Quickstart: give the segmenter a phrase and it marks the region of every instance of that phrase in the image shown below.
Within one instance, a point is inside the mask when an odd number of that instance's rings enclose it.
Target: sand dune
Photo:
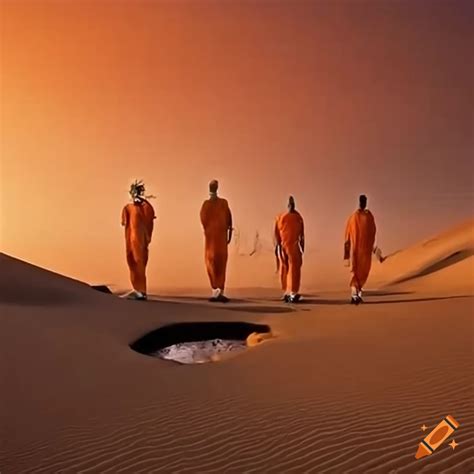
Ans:
[[[418,291],[444,291],[468,294],[474,294],[474,219],[437,236],[433,237],[407,249],[388,256],[387,260],[381,265],[374,265],[374,271],[370,281],[378,286],[416,289]]]
[[[387,289],[368,293],[366,305],[349,307],[346,295],[318,294],[299,306],[283,306],[272,295],[246,289],[242,300],[217,308],[198,298],[133,302],[93,290],[87,285],[0,255],[0,473],[108,472],[277,473],[295,472],[336,473],[469,473],[474,470],[473,345],[473,298],[458,296],[462,290],[446,283],[447,276],[459,284],[473,257],[455,258],[456,252],[469,252],[469,225],[433,240],[394,255],[376,270],[384,270],[381,280],[405,286],[403,292]],[[140,337],[164,325],[200,321],[239,321],[269,325],[277,337],[226,361],[185,367],[135,352],[128,346]],[[462,425],[453,437],[459,445],[454,452],[446,443],[427,459],[415,460],[416,447],[425,434],[419,428],[425,423],[430,429],[449,413]],[[429,287],[438,288],[436,296],[427,296],[415,286]]]
[[[32,306],[39,305],[57,305],[75,301],[79,303],[85,295],[90,295],[90,287],[86,284],[34,266],[0,253],[0,266],[2,270],[0,274],[0,304],[16,304]]]

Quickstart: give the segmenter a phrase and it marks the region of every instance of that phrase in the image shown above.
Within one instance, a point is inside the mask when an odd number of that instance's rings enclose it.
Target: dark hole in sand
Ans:
[[[264,334],[267,339],[272,329],[267,325],[242,322],[195,322],[193,323],[178,323],[165,326],[148,333],[130,345],[131,349],[142,354],[183,363],[200,363],[216,360],[228,352],[241,352],[254,343],[263,340],[260,335]]]

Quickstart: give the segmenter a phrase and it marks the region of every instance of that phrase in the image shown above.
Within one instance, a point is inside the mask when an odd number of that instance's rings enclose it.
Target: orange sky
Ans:
[[[211,177],[221,180],[221,194],[229,199],[237,228],[250,239],[257,228],[269,241],[275,214],[284,209],[289,192],[294,194],[306,221],[309,256],[313,271],[323,264],[341,266],[343,227],[361,192],[367,193],[379,227],[379,243],[388,253],[473,215],[473,72],[468,50],[473,47],[473,4],[468,1],[364,1],[194,2],[110,1],[46,2],[1,1],[1,250],[53,270],[93,282],[124,283],[127,279],[120,215],[131,179],[144,178],[150,192],[157,195],[158,219],[149,272],[152,286],[207,286],[202,254],[202,236],[198,214]],[[250,285],[267,281],[263,267],[247,258],[230,277],[229,284]]]

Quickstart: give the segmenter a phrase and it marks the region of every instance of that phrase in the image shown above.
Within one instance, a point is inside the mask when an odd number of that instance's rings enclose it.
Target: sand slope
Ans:
[[[30,306],[47,305],[56,305],[76,302],[80,302],[86,295],[92,296],[88,285],[79,281],[71,279],[43,269],[0,253],[0,266],[1,270],[0,277],[0,304],[17,304]]]
[[[382,264],[374,264],[373,274],[371,278],[371,283],[387,287],[408,288],[419,291],[431,291],[470,294],[474,294],[474,220],[469,220],[461,225],[441,234],[421,242],[405,250],[389,255],[386,261]]]
[[[91,290],[87,285],[45,271],[2,255],[0,259],[0,470],[3,474],[27,472],[48,473],[104,472],[259,473],[307,472],[326,473],[468,473],[474,471],[473,340],[473,298],[457,298],[449,289],[435,297],[414,293],[407,297],[388,290],[367,296],[367,303],[357,308],[347,305],[347,295],[309,297],[304,304],[281,312],[282,305],[263,295],[220,308],[199,300],[131,302]],[[147,332],[167,323],[205,320],[263,322],[270,325],[279,337],[229,360],[213,364],[183,366],[134,353],[128,345]],[[421,424],[432,428],[449,413],[462,425],[454,437],[460,446],[454,451],[446,444],[428,458],[417,461],[413,458],[422,435]],[[405,275],[403,253],[389,261],[395,275]],[[432,279],[446,271],[457,271],[466,259],[429,274]],[[431,258],[447,256],[433,242]],[[416,278],[404,282],[410,289]],[[420,259],[417,270],[427,261]]]

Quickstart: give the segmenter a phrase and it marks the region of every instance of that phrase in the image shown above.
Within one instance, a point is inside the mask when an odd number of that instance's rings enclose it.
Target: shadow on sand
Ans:
[[[379,300],[373,301],[364,297],[364,303],[361,305],[384,305],[406,303],[411,303],[435,301],[458,299],[467,298],[474,298],[474,295],[461,295],[457,296],[435,297],[406,298],[402,299]],[[350,300],[346,299],[304,299],[300,304],[301,306],[308,305],[335,305],[337,306],[350,305]]]
[[[149,299],[148,301],[155,302],[177,303],[175,302],[183,303],[187,302],[192,303],[207,303],[211,304],[216,307],[223,307],[236,303],[240,304],[249,302],[248,300],[242,299],[236,299],[232,298],[228,303],[209,303],[209,297],[201,296],[166,296],[152,295],[148,295]]]
[[[278,314],[295,312],[295,308],[289,306],[267,305],[249,305],[250,301],[241,299],[233,299],[226,303],[212,303],[208,301],[208,298],[202,297],[177,297],[173,298],[163,297],[159,298],[153,295],[148,301],[154,303],[180,304],[201,303],[206,303],[206,307],[222,310],[242,313],[261,314]]]
[[[458,296],[434,297],[415,298],[409,299],[392,300],[386,301],[368,301],[363,304],[392,304],[403,303],[424,302],[435,301],[448,300],[459,299],[474,298],[474,295],[460,295]]]
[[[414,294],[414,292],[408,291],[399,291],[379,290],[366,290],[363,295],[372,297],[373,296],[403,296],[407,295]]]
[[[248,306],[226,307],[221,308],[228,311],[244,312],[256,314],[260,313],[267,314],[272,314],[288,313],[296,311],[292,307],[286,306]]]
[[[270,305],[249,304],[252,300],[233,299],[228,303],[224,304],[220,303],[209,303],[207,298],[203,297],[180,297],[172,298],[164,297],[159,299],[155,297],[148,302],[175,304],[200,303],[206,303],[206,307],[219,309],[229,311],[254,314],[285,314],[300,311],[307,311],[309,306],[342,306],[351,305],[349,297],[345,298],[319,298],[315,294],[302,299],[299,303],[290,304],[284,303],[278,298],[270,298],[259,300],[259,302],[273,303]],[[474,298],[474,295],[467,295],[428,297],[408,297],[397,299],[392,297],[414,295],[416,294],[412,292],[401,292],[393,291],[374,290],[365,292],[363,305],[382,305],[436,301],[448,300],[466,298]],[[379,299],[384,297],[390,297],[386,299]]]
[[[110,288],[106,285],[91,285],[91,289],[98,291],[102,293],[109,294],[113,294],[113,293]]]

